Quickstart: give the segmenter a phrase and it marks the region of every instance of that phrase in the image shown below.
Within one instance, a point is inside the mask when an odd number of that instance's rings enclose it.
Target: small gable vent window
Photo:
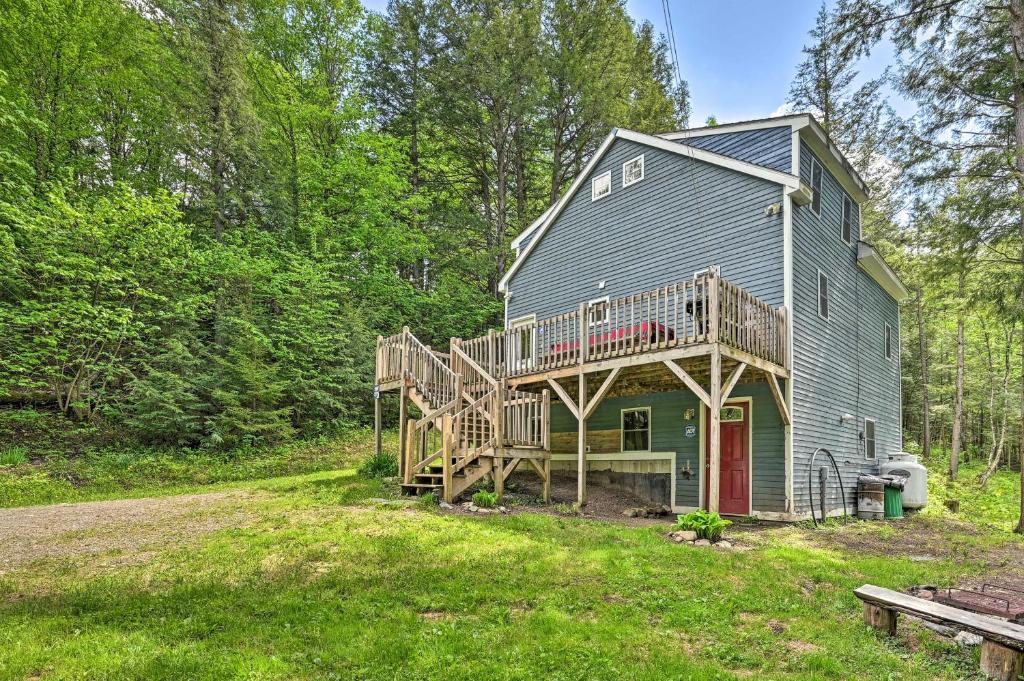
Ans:
[[[829,281],[827,276],[819,270],[818,273],[818,313],[820,317],[827,320],[829,317]]]
[[[812,192],[811,209],[815,214],[820,216],[821,210],[822,186],[822,169],[821,165],[817,160],[812,158],[811,169],[811,186]]]
[[[623,187],[627,187],[644,179],[644,154],[625,162],[622,167],[622,181]]]
[[[865,458],[872,460],[876,459],[876,444],[875,421],[871,419],[864,419],[864,433],[863,433],[865,449]]]
[[[595,177],[592,181],[592,200],[595,201],[611,193],[611,172],[609,171]]]
[[[886,323],[884,327],[884,353],[885,359],[892,359],[892,329],[889,324]]]
[[[848,196],[844,196],[843,202],[842,225],[842,240],[848,244],[851,244],[852,234],[853,210],[853,202]]]

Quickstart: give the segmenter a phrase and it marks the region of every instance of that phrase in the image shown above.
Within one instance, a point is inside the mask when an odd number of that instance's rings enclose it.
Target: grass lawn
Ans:
[[[0,677],[7,678],[508,679],[719,679],[976,678],[978,649],[961,649],[902,619],[898,640],[887,640],[864,626],[852,589],[865,582],[902,589],[914,584],[949,584],[999,567],[991,552],[1006,556],[1024,551],[1019,540],[997,529],[973,529],[928,515],[894,525],[868,523],[816,532],[800,527],[734,528],[733,537],[745,551],[674,545],[664,538],[665,526],[637,526],[537,513],[485,516],[450,514],[423,505],[380,502],[395,491],[350,469],[218,486],[220,496],[207,504],[188,499],[178,516],[145,518],[59,533],[45,543],[55,553],[0,569]],[[932,532],[944,549],[927,559],[894,556],[887,542],[919,530]]]

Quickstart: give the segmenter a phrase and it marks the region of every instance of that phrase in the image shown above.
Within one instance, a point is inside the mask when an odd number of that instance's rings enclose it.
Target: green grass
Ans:
[[[371,499],[388,493],[379,480],[363,478],[353,470],[276,479],[247,485],[261,494],[242,500],[249,522],[194,538],[189,546],[148,546],[137,560],[121,549],[101,555],[45,559],[0,578],[0,673],[2,677],[157,679],[201,678],[320,679],[730,679],[752,675],[777,679],[920,678],[971,678],[977,671],[976,653],[957,649],[920,628],[903,626],[900,640],[887,640],[864,626],[852,589],[865,582],[900,588],[922,583],[946,584],[980,568],[968,560],[917,562],[905,558],[825,549],[810,531],[794,528],[759,531],[743,540],[752,550],[731,551],[675,545],[662,536],[667,527],[641,527],[528,513],[482,517],[440,513],[423,505],[373,503]]]
[[[366,457],[366,452],[372,448],[372,431],[356,430],[344,436],[298,443],[279,448],[221,453],[205,451],[144,448],[120,449],[110,446],[72,454],[49,450],[33,456],[26,446],[0,451],[0,507],[8,507],[183,492],[216,487],[230,483],[350,467]],[[393,435],[389,435],[386,445],[391,449],[395,446]]]
[[[968,473],[955,493],[981,522],[967,534],[939,511],[946,488],[933,478],[932,503],[925,513],[898,524],[863,523],[817,531],[799,527],[733,526],[726,535],[747,550],[730,551],[673,544],[664,537],[669,524],[643,527],[538,513],[484,516],[443,513],[427,502],[379,502],[397,493],[386,482],[356,472],[372,443],[368,433],[357,433],[346,439],[232,459],[117,459],[115,450],[79,458],[22,462],[0,469],[0,490],[10,490],[12,479],[46,478],[38,489],[29,484],[23,498],[40,501],[63,470],[83,478],[52,493],[54,500],[131,496],[182,489],[246,489],[191,518],[146,522],[146,536],[133,545],[114,543],[97,554],[74,553],[81,541],[102,542],[112,535],[98,530],[75,531],[51,540],[68,554],[43,558],[5,573],[0,560],[0,679],[467,679],[719,679],[978,678],[977,650],[958,648],[919,626],[901,621],[899,638],[889,640],[864,626],[853,588],[868,582],[901,590],[916,584],[950,585],[988,570],[979,557],[988,549],[1022,550],[1020,540],[1001,530],[1012,517],[1008,503],[989,507],[970,486]],[[898,555],[887,543],[917,528],[937,533],[958,550],[924,561]],[[238,517],[222,529],[203,528],[205,521]],[[335,464],[346,469],[288,475]],[[114,531],[117,540],[142,529]],[[847,544],[842,538],[882,540]],[[160,540],[177,530],[180,538]]]

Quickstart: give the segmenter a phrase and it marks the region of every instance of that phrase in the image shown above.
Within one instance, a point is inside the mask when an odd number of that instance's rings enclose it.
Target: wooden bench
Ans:
[[[981,670],[990,678],[1002,681],[1016,681],[1024,671],[1024,627],[1001,619],[968,611],[923,599],[873,585],[865,585],[855,590],[855,594],[864,604],[864,619],[866,623],[891,635],[895,635],[898,612],[930,622],[969,632],[982,637]]]

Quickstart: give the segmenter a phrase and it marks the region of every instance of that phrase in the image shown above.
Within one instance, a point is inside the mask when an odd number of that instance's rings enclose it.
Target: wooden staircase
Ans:
[[[491,476],[495,492],[501,497],[506,479],[522,461],[527,461],[542,476],[545,498],[550,486],[550,397],[547,391],[532,393],[513,390],[491,376],[463,352],[458,339],[452,339],[450,355],[441,354],[424,345],[406,329],[394,337],[378,339],[377,385],[398,383],[402,391],[402,400],[414,406],[423,415],[418,419],[407,418],[402,428],[400,469],[403,493],[418,495],[434,492],[449,503],[485,476]]]

